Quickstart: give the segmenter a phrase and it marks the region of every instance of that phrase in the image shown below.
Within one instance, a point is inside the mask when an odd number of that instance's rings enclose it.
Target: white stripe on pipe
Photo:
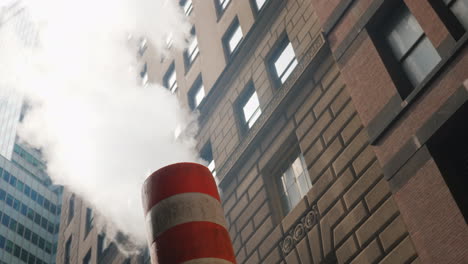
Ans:
[[[201,259],[196,259],[183,262],[182,264],[234,264],[231,262],[223,259],[215,258],[199,258]]]
[[[167,198],[161,201],[152,207],[146,217],[146,222],[148,227],[150,243],[154,241],[160,234],[168,229],[180,224],[197,221],[203,221],[215,223],[227,228],[222,207],[219,201],[209,195],[201,193],[182,193]]]

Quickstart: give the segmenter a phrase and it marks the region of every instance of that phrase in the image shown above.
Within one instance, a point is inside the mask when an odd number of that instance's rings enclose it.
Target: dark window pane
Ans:
[[[37,234],[33,232],[32,235],[32,237],[31,242],[35,245],[39,244],[38,243],[38,238],[39,238]]]
[[[402,63],[403,68],[407,74],[412,84],[416,86],[424,80],[425,78],[437,64],[441,59],[439,55],[428,38],[424,36],[424,39],[420,42],[417,45],[405,59]]]
[[[3,179],[7,182],[9,182],[10,178],[10,175],[8,171],[4,171],[3,175]]]
[[[414,16],[410,12],[408,8],[405,6],[396,11],[394,16],[390,19],[391,21],[389,25],[389,32],[387,35],[387,40],[393,52],[398,60],[402,58],[416,42],[424,33]]]
[[[21,253],[21,259],[23,262],[27,262],[29,253],[24,248]]]
[[[18,258],[20,257],[21,251],[21,247],[20,247],[17,245],[14,246],[14,251],[13,255]]]
[[[32,233],[30,229],[26,228],[25,229],[25,233],[24,235],[25,239],[29,241],[30,239],[31,241],[31,233]]]
[[[10,185],[14,186],[15,187],[16,187],[17,179],[17,178],[12,175],[10,177],[10,182],[9,180]]]
[[[16,199],[15,199],[13,204],[13,208],[17,211],[19,211],[20,207],[20,201]]]
[[[35,190],[31,190],[31,200],[32,198],[35,202],[37,199],[37,192]]]
[[[26,205],[25,204],[21,204],[21,210],[20,210],[22,215],[26,216],[27,214],[27,209],[28,209]]]
[[[7,227],[9,226],[10,217],[8,215],[4,214],[3,215],[2,220],[2,224]]]
[[[7,194],[7,198],[6,201],[7,205],[11,206],[12,208],[13,204],[13,197],[11,195]]]
[[[24,192],[27,196],[30,196],[31,192],[31,190],[29,186],[27,185],[25,185]]]

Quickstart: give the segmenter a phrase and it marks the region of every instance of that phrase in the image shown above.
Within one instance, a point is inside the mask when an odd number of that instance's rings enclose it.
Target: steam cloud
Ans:
[[[137,57],[138,40],[143,36],[160,52],[164,52],[166,36],[172,33],[173,47],[180,48],[184,47],[190,26],[175,0],[80,0],[30,0],[16,3],[15,7],[24,12],[12,18],[12,12],[7,12],[13,2],[0,2],[0,46],[0,89],[13,88],[24,96],[30,107],[18,130],[20,138],[35,147],[41,148],[47,161],[48,171],[55,184],[63,184],[86,199],[106,220],[111,220],[117,228],[141,245],[146,242],[145,226],[141,203],[140,192],[143,181],[152,171],[174,162],[199,160],[194,150],[194,139],[188,133],[175,140],[174,133],[178,126],[187,126],[195,120],[178,103],[175,97],[166,89],[154,84],[143,87],[138,77],[142,66]]]

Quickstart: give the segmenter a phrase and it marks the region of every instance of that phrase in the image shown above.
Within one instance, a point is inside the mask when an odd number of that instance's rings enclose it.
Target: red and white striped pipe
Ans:
[[[220,199],[215,181],[209,170],[204,166],[194,163],[177,163],[160,169],[147,178],[143,186],[143,205],[146,219],[152,264],[235,264],[236,262]]]

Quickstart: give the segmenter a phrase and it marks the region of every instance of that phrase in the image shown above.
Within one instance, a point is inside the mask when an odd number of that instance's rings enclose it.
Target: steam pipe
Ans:
[[[178,163],[161,168],[150,175],[143,185],[143,206],[146,220],[151,259],[153,264],[236,264],[235,257],[215,180],[209,170],[204,166],[194,163]]]

